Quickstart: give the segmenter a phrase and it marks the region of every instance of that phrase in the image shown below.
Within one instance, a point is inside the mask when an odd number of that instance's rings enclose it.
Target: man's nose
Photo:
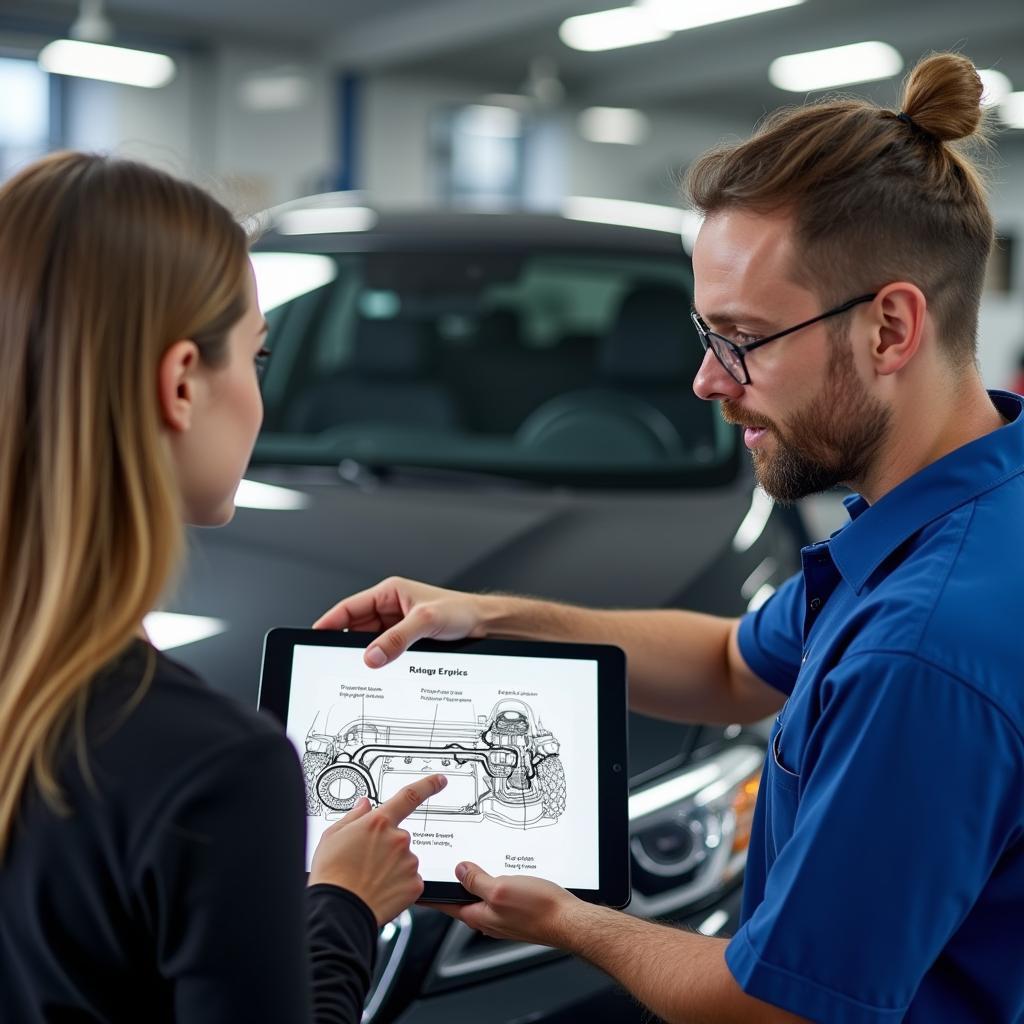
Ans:
[[[734,379],[724,367],[710,348],[705,351],[703,360],[694,379],[693,390],[697,397],[708,401],[740,398],[744,392],[744,386]]]

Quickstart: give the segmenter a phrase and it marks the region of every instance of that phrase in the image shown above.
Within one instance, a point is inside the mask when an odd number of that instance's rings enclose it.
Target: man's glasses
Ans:
[[[770,342],[800,330],[815,323],[842,313],[859,304],[873,300],[877,293],[860,296],[810,319],[771,335],[743,345],[739,345],[727,338],[710,330],[707,325],[695,311],[690,314],[702,346],[705,352],[710,348],[720,363],[733,379],[745,386],[751,383],[745,360],[746,354]]]

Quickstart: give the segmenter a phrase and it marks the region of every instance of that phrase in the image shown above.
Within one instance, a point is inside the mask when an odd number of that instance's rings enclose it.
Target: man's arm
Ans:
[[[438,908],[492,937],[543,943],[572,952],[608,973],[668,1024],[718,1024],[726,1022],[755,1022],[759,1024],[793,1024],[806,1020],[744,993],[731,974],[724,957],[727,940],[707,937],[638,919],[617,911],[586,904],[552,883],[540,879],[516,877],[492,877],[474,864],[459,865],[456,872],[465,888],[482,898],[481,902],[463,906]]]
[[[383,632],[364,656],[368,665],[378,667],[399,657],[414,641],[425,638],[447,640],[485,636],[618,645],[626,652],[629,665],[631,707],[642,713],[675,720],[724,723],[757,721],[781,707],[786,696],[763,681],[746,665],[737,642],[738,620],[678,610],[620,611],[589,609],[540,600],[496,594],[475,595],[446,590],[400,578],[392,578],[340,602],[316,623],[316,627]]]
[[[501,595],[485,595],[480,598],[487,635],[617,645],[625,651],[629,665],[631,709],[660,718],[707,723],[753,722],[779,710],[786,696],[760,679],[746,664],[737,641],[740,620],[681,610],[599,610]]]
[[[718,1024],[722,1022],[756,1022],[760,1024],[790,1024],[806,1020],[744,993],[729,970],[723,955],[729,940],[709,937],[663,926],[583,903],[583,909],[569,921],[565,947],[608,973],[669,1024]]]

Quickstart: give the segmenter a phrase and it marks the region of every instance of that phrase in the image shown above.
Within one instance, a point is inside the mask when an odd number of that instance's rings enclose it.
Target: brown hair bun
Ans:
[[[921,130],[941,141],[950,141],[965,138],[974,134],[982,124],[981,100],[983,89],[982,83],[973,63],[961,54],[941,53],[922,59],[912,70],[904,84],[902,110]]]

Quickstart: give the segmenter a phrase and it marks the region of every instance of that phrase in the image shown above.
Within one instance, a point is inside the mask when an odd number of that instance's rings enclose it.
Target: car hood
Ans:
[[[170,655],[199,671],[213,687],[253,705],[256,701],[263,634],[277,626],[308,626],[336,601],[395,574],[446,587],[519,593],[594,606],[637,607],[671,606],[727,549],[750,505],[751,485],[747,478],[711,491],[587,494],[490,482],[372,477],[362,488],[341,481],[334,471],[265,468],[249,472],[247,479],[289,488],[301,494],[307,506],[293,511],[239,508],[231,525],[218,530],[190,530],[188,562],[179,587],[165,604],[165,610],[218,619],[223,628],[209,638],[177,648]],[[641,735],[632,729],[634,773],[673,754],[680,744],[680,727],[647,720]]]

